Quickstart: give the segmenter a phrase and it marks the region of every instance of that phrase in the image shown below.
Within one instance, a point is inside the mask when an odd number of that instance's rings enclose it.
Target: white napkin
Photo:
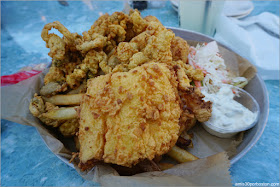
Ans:
[[[216,33],[214,37],[219,42],[228,46],[242,56],[246,58],[258,68],[258,73],[266,80],[279,80],[279,17],[273,14],[265,12],[257,16],[248,17],[242,20],[239,20],[235,18],[229,18],[224,15],[221,16],[216,29]]]
[[[226,16],[231,17],[233,17],[238,18],[247,16],[254,8],[254,5],[252,1],[250,0],[244,0],[240,1],[232,0],[226,0],[224,3],[224,7],[223,12]]]

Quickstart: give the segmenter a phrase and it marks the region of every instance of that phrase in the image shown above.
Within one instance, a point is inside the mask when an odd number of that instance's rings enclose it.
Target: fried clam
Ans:
[[[73,118],[75,119],[68,120],[60,125],[59,128],[59,130],[64,137],[70,137],[74,136],[79,129],[79,123],[77,118]]]
[[[128,69],[132,69],[147,62],[153,61],[157,62],[166,63],[170,63],[172,60],[172,54],[170,50],[171,46],[171,42],[174,37],[174,33],[172,31],[168,30],[159,22],[152,18],[147,18],[149,22],[142,18],[138,12],[134,11],[131,15],[134,25],[135,25],[134,32],[139,33],[138,35],[132,38],[130,42],[121,42],[117,47],[116,52],[108,59],[118,59],[114,61],[119,61],[122,66],[126,65]]]
[[[57,82],[50,82],[46,84],[40,89],[40,95],[44,96],[49,97],[53,95],[56,95],[58,93],[63,92],[67,90],[67,84],[64,82],[61,83]]]
[[[75,39],[74,35],[64,26],[58,21],[54,21],[56,22],[49,23],[45,25],[42,31],[41,35],[42,39],[46,42],[46,46],[47,48],[51,48],[51,53],[50,53],[53,57],[53,51],[64,51],[66,47],[66,45],[70,48],[76,45],[74,44]],[[54,34],[49,34],[49,31],[53,28],[54,28],[58,30],[63,36],[63,39],[62,39],[58,36]],[[58,44],[60,45],[55,45]]]
[[[59,129],[63,135],[68,136],[73,136],[78,130],[78,118],[77,113],[78,107],[59,107],[49,102],[45,101],[42,97],[35,94],[30,103],[29,108],[29,109],[33,116],[37,117],[41,121],[45,124],[52,127],[59,127]]]
[[[59,37],[60,36],[53,34],[49,34],[51,35],[47,42],[47,46],[50,48],[50,52],[47,54],[51,57],[55,59],[62,60],[65,58],[66,48],[65,50],[65,45],[66,45],[63,39]]]
[[[98,51],[92,50],[88,52],[83,60],[81,65],[80,66],[81,70],[82,70],[87,73],[89,71],[94,75],[98,73],[98,68],[100,67],[104,73],[108,73],[112,70],[108,68],[107,69],[107,58],[108,60],[106,53],[102,51]],[[106,65],[104,68],[103,64],[105,64]]]
[[[79,44],[76,46],[77,50],[82,51],[80,52],[84,53],[84,54],[92,49],[97,49],[95,48],[101,49],[105,46],[107,41],[107,37],[105,37],[99,34],[95,33],[93,33],[90,37],[88,33],[85,33],[83,34],[87,36],[86,40],[79,42],[82,44]]]
[[[186,105],[186,108],[190,108],[194,115],[196,119],[200,122],[204,122],[209,120],[211,116],[212,109],[211,104],[212,106],[212,103],[208,101],[206,102],[203,100],[204,96],[200,91],[198,88],[191,86],[191,87],[185,90],[180,89],[179,92],[180,97],[183,104],[184,105]]]
[[[127,37],[127,30],[131,27],[127,25],[132,25],[131,20],[128,15],[125,14],[121,12],[116,12],[111,15],[107,14],[107,13],[98,18],[91,27],[91,28],[87,33],[91,36],[95,34],[98,34],[102,36],[107,38],[106,43],[105,47],[104,45],[104,50],[107,54],[121,42],[125,41]],[[132,35],[128,37],[134,37],[134,34],[132,34]]]
[[[188,131],[190,129],[196,124],[196,119],[200,122],[204,122],[210,119],[212,110],[212,103],[209,101],[206,102],[203,100],[204,96],[200,91],[199,89],[190,85],[190,81],[184,70],[180,65],[180,61],[177,64],[173,66],[174,70],[175,70],[178,83],[178,89],[177,87],[180,98],[180,104],[182,111],[182,113],[180,117],[180,134],[184,131]]]
[[[181,60],[182,62],[186,64],[188,62],[189,46],[187,42],[182,38],[177,36],[173,38],[171,42],[171,48],[170,48],[172,53],[172,57],[173,61]]]

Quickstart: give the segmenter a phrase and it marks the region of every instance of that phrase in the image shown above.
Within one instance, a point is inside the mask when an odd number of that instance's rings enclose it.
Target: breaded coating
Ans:
[[[71,137],[74,136],[79,129],[79,123],[77,118],[69,120],[68,120],[59,126],[59,130],[63,136],[67,137]]]
[[[51,82],[45,85],[40,89],[40,93],[42,96],[46,96],[49,97],[56,94],[60,92],[63,92],[67,90],[67,86],[66,83],[58,84],[60,83],[55,82]]]
[[[185,72],[188,77],[191,83],[192,80],[196,80],[201,81],[204,79],[204,75],[202,70],[200,69],[192,69],[194,68],[190,65],[185,63],[184,64],[182,60],[179,60],[170,62],[166,63],[173,67],[174,66],[180,66]]]
[[[62,39],[58,36],[54,34],[52,34],[52,35],[48,41],[48,45],[50,49],[50,52],[47,54],[51,57],[56,59],[61,60],[65,58],[65,43],[63,39]]]
[[[176,37],[178,36],[174,37],[172,41],[171,42],[171,49],[173,61],[182,60],[183,63],[187,63],[188,59],[189,50],[189,46],[187,42],[188,41],[186,41],[180,37]]]
[[[147,46],[143,49],[143,53],[149,58],[155,61],[165,63],[172,61],[172,54],[170,50],[172,40],[175,35],[173,32],[168,30],[159,23],[155,22],[150,22],[150,24],[147,29],[148,34],[153,34],[149,39],[147,43]]]
[[[139,53],[135,53],[130,59],[130,63],[129,61],[128,68],[131,69],[132,69],[145,63],[149,61],[148,57],[145,56],[143,52],[137,52]]]
[[[204,122],[208,120],[211,116],[211,111],[212,113],[211,107],[212,103],[210,102],[206,102],[203,100],[204,96],[200,91],[199,89],[194,87],[190,85],[190,81],[184,70],[185,69],[180,66],[183,66],[182,61],[178,61],[171,63],[176,65],[173,66],[173,67],[176,73],[176,75],[178,83],[178,88],[180,99],[180,104],[181,108],[183,111],[180,117],[180,133],[181,133],[186,130],[187,131],[192,128],[195,124],[197,119],[200,122]]]
[[[148,15],[150,16],[147,16],[143,19],[146,20],[148,22],[154,21],[155,22],[162,23],[154,16]]]
[[[80,67],[84,72],[88,72],[89,71],[94,75],[98,73],[99,64],[102,62],[106,62],[107,60],[107,55],[102,51],[98,52],[94,50],[90,50],[86,55],[80,66]]]
[[[209,120],[211,116],[212,108],[212,103],[208,101],[209,102],[206,102],[203,100],[204,96],[197,87],[193,87],[192,86],[185,90],[180,89],[179,92],[180,97],[182,102],[186,105],[186,107],[190,109],[196,118],[199,122],[204,122]]]
[[[107,163],[112,163],[129,167],[146,158],[152,160],[155,156],[167,153],[172,146],[174,146],[177,140],[180,127],[179,122],[181,111],[177,88],[177,83],[174,71],[169,70],[167,65],[159,63],[148,63],[127,72],[109,74],[89,80],[87,92],[83,99],[81,104],[79,137],[80,145],[80,161],[83,166],[93,160],[103,160]]]
[[[88,32],[89,35],[98,34],[103,36],[107,38],[106,43],[104,50],[107,54],[108,53],[121,42],[125,41],[127,36],[128,26],[128,25],[133,26],[131,25],[132,23],[130,17],[122,12],[114,12],[111,16],[106,13],[107,14],[100,16],[91,27],[91,28]],[[134,33],[131,33],[131,36],[128,37],[135,37]]]
[[[123,64],[128,64],[128,68],[131,69],[137,66],[138,63],[140,65],[144,63],[151,61],[165,63],[172,63],[172,54],[170,49],[171,47],[171,42],[175,35],[172,31],[167,30],[161,23],[154,21],[149,21],[147,27],[142,27],[146,29],[140,34],[135,37],[129,42],[123,42],[118,45],[117,50],[118,51],[115,55],[119,61]],[[142,19],[142,21],[146,23],[141,17],[136,20]],[[138,54],[138,55],[134,57],[135,54]],[[133,14],[139,14],[134,12]],[[141,52],[140,54],[137,53]]]
[[[83,53],[85,53],[92,49],[98,48],[102,49],[106,44],[107,40],[107,38],[99,34],[96,33],[92,34],[92,36],[88,36],[90,37],[86,39],[88,40],[79,45],[77,45],[77,49],[79,50]]]
[[[133,26],[132,28],[136,36],[137,35],[141,33],[145,30],[148,25],[147,21],[143,19],[140,15],[140,12],[137,10],[130,12],[130,16]]]
[[[53,66],[51,67],[50,67],[49,71],[44,78],[44,83],[47,84],[51,82],[61,82],[65,81],[64,73],[63,72],[60,68]]]
[[[80,69],[76,69],[73,71],[74,72],[68,75],[66,75],[66,82],[69,86],[69,87],[73,89],[78,87],[86,76],[86,75],[85,71],[84,71]]]
[[[121,42],[121,44],[120,42],[117,48],[117,55],[119,60],[123,62],[127,62],[131,58],[134,53],[139,52],[135,49],[134,49],[133,45],[132,45],[129,43],[125,42]]]

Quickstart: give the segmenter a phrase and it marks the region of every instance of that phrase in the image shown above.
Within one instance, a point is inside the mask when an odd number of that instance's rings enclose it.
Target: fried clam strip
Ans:
[[[61,83],[63,84],[56,82],[51,82],[43,86],[40,90],[40,95],[48,97],[67,90],[67,84],[65,83]]]
[[[105,52],[101,51],[98,51],[92,50],[88,52],[87,53],[81,64],[78,65],[76,69],[74,69],[73,73],[66,75],[66,82],[68,86],[72,89],[74,89],[80,86],[80,85],[87,76],[88,74],[88,77],[93,77],[98,73],[98,69],[99,67],[101,68],[103,72],[107,73],[111,72],[111,68],[106,65],[107,60],[107,56]]]
[[[103,48],[106,42],[106,38],[98,34],[89,35],[85,33],[84,38],[76,33],[71,33],[59,22],[57,21],[52,23],[47,24],[43,29],[41,34],[42,38],[46,43],[47,47],[51,48],[50,55],[53,59],[52,69],[46,76],[45,80],[45,84],[52,82],[58,82],[57,78],[64,78],[67,83],[72,89],[76,86],[76,82],[80,82],[81,79],[85,78],[85,73],[76,69],[78,65],[82,62],[83,57],[90,49],[97,48]],[[49,34],[49,32],[53,27],[63,34],[63,39],[54,34]],[[79,79],[75,81],[74,79]]]
[[[43,29],[41,35],[42,39],[47,43],[48,43],[48,41],[52,36],[53,35],[49,34],[49,31],[53,28],[57,29],[63,36],[69,39],[72,39],[73,41],[73,36],[69,30],[58,21],[54,21],[54,22],[46,24]],[[47,47],[49,47],[48,44]]]
[[[58,36],[55,34],[50,34],[50,36],[51,36],[47,42],[47,46],[50,48],[50,52],[47,54],[51,57],[55,59],[62,60],[65,58],[65,52],[66,54],[65,45],[66,45],[63,39]]]
[[[46,47],[51,49],[51,51],[49,54],[50,56],[58,59],[61,60],[65,58],[65,54],[66,44],[69,47],[74,45],[74,39],[75,39],[72,33],[64,26],[58,21],[54,21],[56,22],[49,23],[45,25],[42,31],[41,35],[42,39],[46,42]],[[63,39],[58,36],[54,34],[49,34],[49,31],[53,28],[54,28],[58,30],[64,37],[64,39]]]
[[[89,36],[82,37],[76,33],[70,33],[68,29],[61,24],[61,23],[57,21],[52,23],[46,24],[42,31],[42,39],[46,42],[46,46],[51,49],[49,54],[53,59],[52,66],[47,74],[44,79],[45,86],[41,89],[41,95],[47,96],[54,95],[60,92],[63,92],[67,90],[68,86],[72,89],[77,88],[80,84],[86,77],[88,71],[81,70],[78,65],[82,63],[83,55],[88,51],[93,48],[103,48],[106,43],[106,38],[100,35],[96,34]],[[63,39],[54,34],[49,34],[49,32],[53,27],[63,34]],[[95,72],[98,70],[98,64],[97,67],[94,67],[95,70],[89,69]],[[84,38],[88,43],[84,43]],[[84,60],[87,61],[88,57]],[[49,85],[47,84],[52,83]]]
[[[57,65],[57,61],[53,61],[52,66],[47,74],[44,79],[45,84],[40,91],[41,95],[49,97],[49,96],[54,95],[58,93],[66,91],[68,88],[75,89],[79,87],[81,83],[85,80],[89,72],[91,77],[95,76],[98,72],[99,65],[104,72],[109,72],[112,70],[105,66],[107,59],[107,55],[102,51],[98,52],[94,50],[90,50],[86,55],[82,62],[72,63],[64,63]]]
[[[123,60],[129,59],[129,62],[123,61],[123,63],[129,63],[128,67],[131,69],[144,63],[148,61],[154,61],[163,63],[167,63],[172,61],[172,55],[170,49],[172,40],[174,36],[173,32],[168,30],[158,22],[151,21],[145,31],[134,38],[129,42],[130,49],[124,50],[128,53],[118,53],[118,59]],[[122,45],[118,46],[118,50],[122,51]],[[123,58],[124,55],[127,55],[127,57]],[[137,49],[137,52],[133,51]]]
[[[51,82],[65,82],[64,72],[59,68],[53,65],[52,65],[49,70],[49,71],[44,78],[44,84],[46,85]]]
[[[76,48],[83,53],[85,53],[91,50],[92,49],[98,48],[101,49],[105,46],[107,41],[107,37],[105,37],[99,34],[95,33],[93,34],[91,35],[93,36],[90,36],[85,40],[80,43],[82,44],[77,45]],[[88,35],[88,33],[84,33],[84,35]]]

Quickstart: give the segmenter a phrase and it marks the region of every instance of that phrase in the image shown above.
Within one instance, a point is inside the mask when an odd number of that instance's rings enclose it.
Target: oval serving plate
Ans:
[[[257,123],[254,127],[249,130],[245,132],[243,141],[237,148],[236,154],[230,158],[230,163],[233,164],[241,158],[254,146],[261,136],[267,123],[269,111],[269,99],[267,90],[264,82],[258,74],[249,82],[249,83],[244,89],[248,92],[255,98],[259,105],[260,109],[260,114],[259,119]],[[179,36],[186,40],[189,40],[201,42],[209,42],[214,41],[214,39],[205,35],[196,32],[190,31],[183,29],[170,27],[166,27],[172,30],[176,36]],[[71,163],[69,163],[69,158],[67,158],[62,155],[55,155],[60,159],[68,165],[73,168],[75,166]],[[217,42],[219,46],[223,47],[228,50],[234,52],[233,50]],[[49,149],[51,150],[47,142],[46,142],[42,136],[43,140]],[[38,132],[41,136],[39,130]]]

